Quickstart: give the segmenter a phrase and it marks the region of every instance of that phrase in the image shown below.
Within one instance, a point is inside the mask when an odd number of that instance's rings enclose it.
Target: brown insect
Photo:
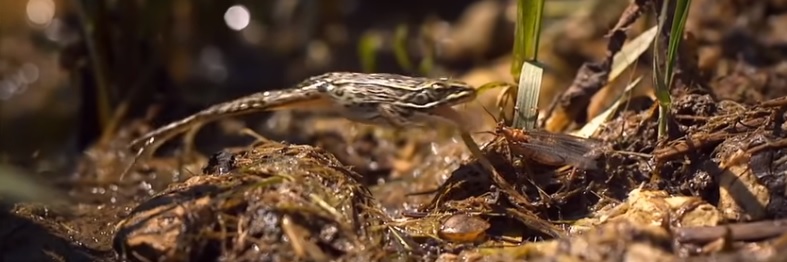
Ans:
[[[544,165],[557,166],[571,165],[577,168],[589,170],[595,170],[599,168],[596,160],[602,152],[603,144],[601,141],[593,139],[580,137],[561,133],[553,133],[543,130],[525,130],[508,127],[501,123],[499,123],[496,129],[496,134],[503,136],[508,142],[512,153],[520,155]]]

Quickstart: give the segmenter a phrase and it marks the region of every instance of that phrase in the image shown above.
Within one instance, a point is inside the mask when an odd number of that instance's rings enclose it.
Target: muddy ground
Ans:
[[[0,215],[0,253],[3,261],[251,261],[695,261],[787,261],[785,156],[787,97],[787,1],[724,1],[694,0],[680,53],[668,138],[657,138],[658,107],[652,91],[652,52],[647,52],[619,77],[606,84],[605,62],[616,53],[615,42],[633,38],[653,26],[654,10],[644,1],[582,1],[581,11],[551,19],[545,25],[540,58],[547,67],[541,101],[543,130],[561,134],[579,129],[617,100],[625,86],[641,75],[642,81],[614,114],[581,143],[598,146],[591,158],[595,166],[549,165],[523,148],[532,137],[497,123],[512,112],[510,103],[501,115],[495,106],[502,90],[485,91],[476,102],[457,107],[473,125],[474,137],[496,172],[486,170],[453,130],[440,127],[397,129],[358,124],[333,115],[308,114],[284,111],[222,121],[204,127],[192,145],[184,146],[178,138],[149,158],[140,158],[127,175],[119,177],[136,157],[126,146],[135,137],[205,106],[211,91],[184,98],[178,88],[131,103],[131,108],[111,135],[92,134],[81,153],[74,153],[72,172],[47,172],[40,183],[59,193],[41,202],[5,196]],[[505,1],[470,1],[447,8],[425,7],[423,13],[436,12],[454,27],[442,28],[426,19],[410,23],[434,28],[429,32],[454,41],[441,41],[434,75],[452,75],[477,87],[492,81],[510,81],[509,64],[510,36],[512,4]],[[268,86],[291,84],[316,71],[334,71],[360,67],[335,58],[323,61],[308,54],[280,62],[293,69],[285,74],[272,73]],[[344,29],[346,40],[328,39],[329,56],[343,57],[356,51],[350,43],[358,42],[362,31],[352,23]],[[182,78],[178,54],[171,54],[159,65],[173,86],[193,84],[194,79]],[[6,162],[40,171],[42,163],[24,158],[22,151],[4,151]],[[304,40],[283,27],[270,29],[286,43],[268,44],[267,49],[281,49]],[[378,71],[407,71],[395,65],[390,45],[381,47]],[[59,58],[70,75],[91,71],[75,62],[82,54],[77,51]],[[396,26],[379,22],[381,42],[389,42]],[[249,91],[240,88],[212,98],[219,102]],[[362,7],[358,10],[398,10],[382,4]],[[4,147],[28,145],[4,135]],[[134,79],[133,73],[108,73],[117,79]],[[21,99],[5,101],[4,109],[22,105]],[[356,13],[346,20],[356,22],[372,18]],[[40,133],[16,134],[32,141]],[[254,84],[235,79],[237,85],[248,88]],[[414,41],[409,46],[416,50],[424,43]],[[429,55],[412,51],[415,60]],[[165,79],[157,72],[153,79]]]

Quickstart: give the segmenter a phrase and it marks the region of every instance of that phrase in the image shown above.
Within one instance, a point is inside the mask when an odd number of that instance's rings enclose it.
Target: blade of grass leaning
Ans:
[[[475,157],[482,167],[494,175],[496,172],[494,166],[488,159],[475,141],[472,137],[471,134],[465,131],[460,131],[460,135],[463,141],[467,147],[471,152],[471,154]]]
[[[657,26],[653,26],[652,28],[642,33],[638,36],[625,44],[621,49],[613,58],[613,63],[611,67],[611,71],[609,77],[609,82],[611,82],[619,76],[641,56],[644,52],[648,50],[653,42],[657,33]]]
[[[476,87],[476,91],[479,95],[485,92],[499,88],[503,87],[507,87],[511,85],[510,83],[503,81],[492,81],[482,85],[477,88]]]
[[[540,95],[543,73],[543,68],[539,65],[537,56],[538,52],[539,39],[544,6],[544,0],[517,0],[517,19],[515,33],[515,38],[511,73],[518,85],[515,111],[513,125],[515,128],[519,128],[527,130],[535,128],[538,115],[538,104]]]
[[[594,134],[602,124],[608,122],[611,118],[613,114],[617,111],[622,102],[626,100],[630,95],[631,91],[638,85],[642,78],[643,77],[638,77],[627,86],[624,90],[618,97],[614,103],[608,107],[605,111],[600,114],[596,116],[587,123],[580,129],[571,134],[580,137],[588,138]]]

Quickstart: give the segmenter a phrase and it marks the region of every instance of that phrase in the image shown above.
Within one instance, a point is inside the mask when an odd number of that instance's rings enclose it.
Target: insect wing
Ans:
[[[517,151],[526,156],[544,164],[555,165],[570,165],[584,169],[598,169],[594,154],[601,145],[601,141],[562,134],[557,134],[540,131],[527,131],[528,140],[525,142],[516,143]]]
[[[527,157],[543,164],[554,165],[570,165],[578,168],[590,170],[598,169],[597,162],[593,159],[578,153],[569,151],[553,146],[548,146],[532,143],[524,143],[516,145],[519,149],[518,152]]]
[[[602,141],[590,138],[586,138],[560,133],[551,133],[544,131],[537,130],[535,131],[528,131],[527,134],[529,137],[528,142],[548,146],[559,146],[567,151],[571,151],[575,154],[583,155],[589,158],[596,158],[602,151],[604,144]]]

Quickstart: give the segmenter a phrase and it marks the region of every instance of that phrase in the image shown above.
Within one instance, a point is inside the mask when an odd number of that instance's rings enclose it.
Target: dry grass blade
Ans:
[[[624,72],[626,68],[630,67],[651,45],[658,31],[655,25],[622,47],[621,51],[614,56],[610,74],[610,81],[614,80]],[[628,85],[615,102],[606,110],[601,114],[596,116],[579,130],[571,133],[582,137],[589,137],[617,110],[622,100],[641,82],[641,76]]]
[[[632,65],[652,44],[658,31],[655,25],[623,46],[620,52],[614,56],[609,78],[610,82],[614,80],[621,75],[624,70]]]
[[[496,171],[493,164],[485,157],[485,155],[469,133],[464,131],[461,131],[460,135],[466,145],[473,155],[485,169],[494,174]]]
[[[571,134],[582,137],[587,138],[593,135],[598,129],[602,124],[609,120],[613,114],[618,108],[623,101],[628,98],[632,90],[638,85],[642,78],[643,77],[639,77],[628,85],[623,92],[614,103],[603,112],[592,119],[587,123],[580,129]]]
[[[641,2],[635,1],[629,5],[620,17],[616,25],[610,31],[607,35],[609,40],[607,44],[607,54],[601,61],[584,63],[579,69],[573,82],[562,94],[553,101],[547,111],[546,123],[542,124],[548,131],[556,132],[565,130],[572,123],[577,122],[585,122],[587,116],[586,111],[592,97],[600,90],[608,84],[612,68],[616,55],[621,52],[626,43],[628,38],[627,31],[634,24],[647,8],[646,5],[641,6]]]
[[[541,86],[543,74],[543,69],[539,66],[529,62],[525,62],[520,75],[516,106],[515,111],[513,126],[519,128],[527,130],[535,128],[538,116],[538,109],[537,111],[541,90]]]

